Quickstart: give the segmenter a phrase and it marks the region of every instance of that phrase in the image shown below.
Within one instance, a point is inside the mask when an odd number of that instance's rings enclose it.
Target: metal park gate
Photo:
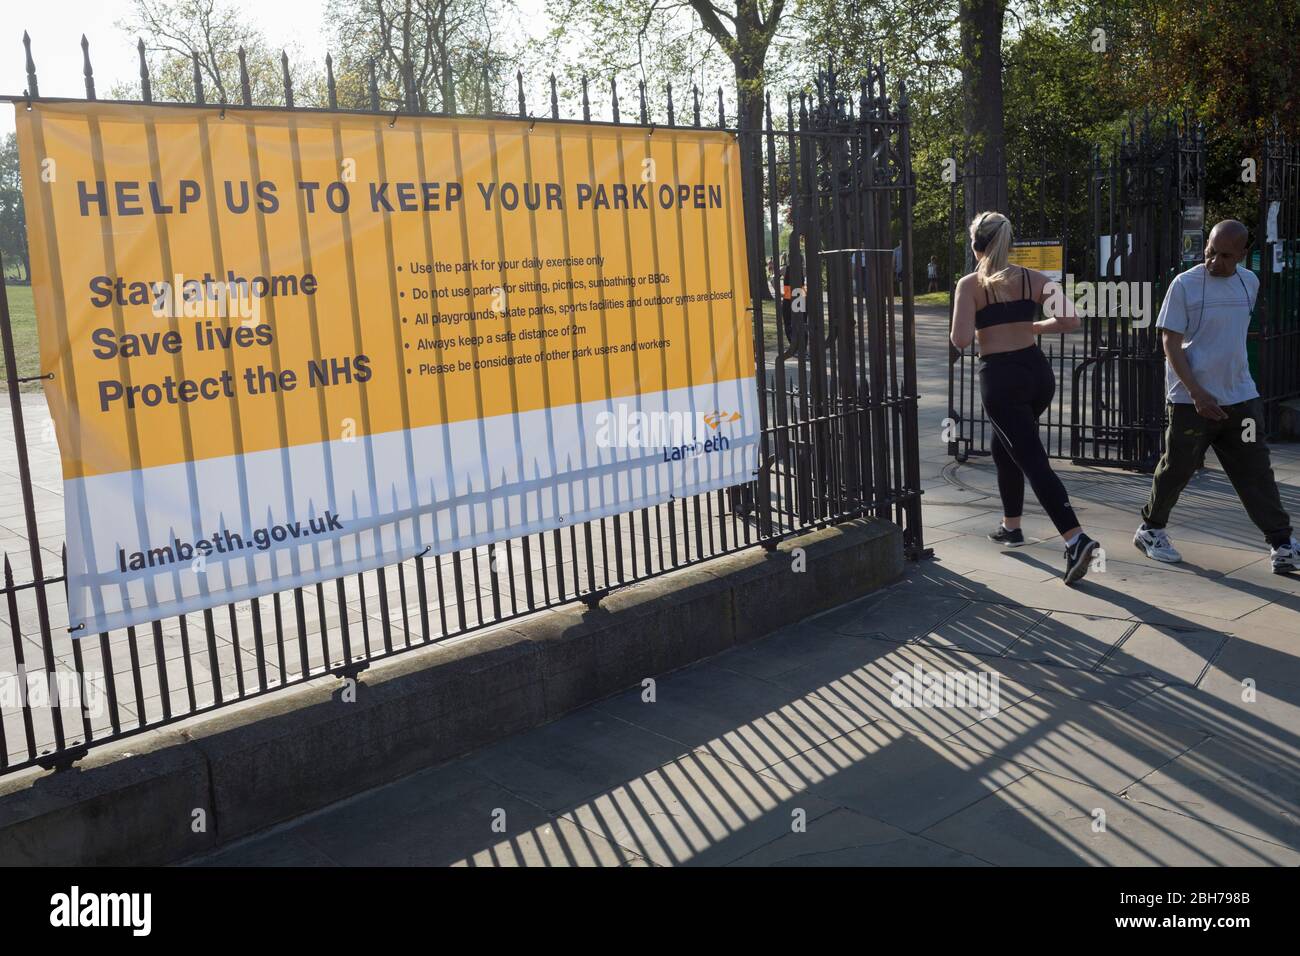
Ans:
[[[767,221],[773,249],[785,251],[772,257],[774,290],[790,289],[790,304],[779,298],[767,345],[771,370],[769,424],[773,432],[774,478],[791,510],[777,512],[792,526],[817,522],[846,508],[867,511],[906,528],[905,548],[912,558],[924,555],[919,508],[919,457],[916,410],[915,325],[911,279],[912,188],[906,90],[896,109],[886,96],[884,68],[878,67],[855,88],[841,89],[833,72],[817,78],[815,96],[786,101],[786,128],[800,131],[780,153],[769,110],[766,142]],[[780,191],[787,193],[789,234],[782,244]],[[891,499],[871,493],[880,484],[909,491]],[[897,287],[893,264],[896,250],[903,264],[901,288]]]
[[[1281,403],[1300,397],[1300,141],[1274,131],[1265,142],[1260,172],[1260,206],[1257,226],[1253,231],[1252,265],[1261,279],[1260,294],[1248,347],[1254,376],[1264,402],[1266,430],[1271,434],[1279,425]]]
[[[62,530],[42,532],[62,510],[57,457],[27,423],[37,408],[23,394],[43,378],[15,345],[14,317],[0,285],[0,318],[19,498],[13,510],[0,590],[0,773],[34,765],[66,768],[97,743],[115,740],[323,676],[352,677],[379,659],[576,599],[595,606],[611,589],[757,544],[767,547],[802,531],[869,515],[900,524],[910,556],[925,555],[921,522],[911,245],[913,191],[906,92],[891,100],[882,67],[849,86],[830,71],[818,78],[814,92],[788,101],[781,125],[769,113],[761,129],[729,128],[720,89],[714,129],[728,130],[740,138],[762,441],[757,475],[747,484],[463,551],[408,560],[380,569],[73,641],[67,631],[66,577],[60,565]],[[193,106],[219,112],[269,108],[419,115],[421,101],[409,71],[399,92],[380,93],[372,64],[362,102],[341,102],[328,58],[326,101],[313,107],[296,103],[286,59],[282,104],[254,105],[241,51],[240,103],[212,103],[195,60]],[[594,118],[588,82],[582,82],[579,122],[653,135],[656,127],[704,127],[699,90],[684,108],[674,104],[671,87],[657,111],[642,83],[634,110],[623,112],[612,80],[605,120]],[[532,112],[519,75],[517,111],[488,117],[525,126],[562,122],[559,90],[551,77],[547,110]],[[41,99],[27,37],[25,93],[6,98],[20,105]],[[801,306],[782,315],[782,280],[794,273]],[[83,40],[86,100],[96,99],[88,46]],[[897,247],[903,260],[903,285],[895,285],[891,254]],[[149,75],[141,47],[142,102],[151,103]],[[770,281],[776,302],[763,295]]]
[[[1086,463],[1150,471],[1159,458],[1164,420],[1163,359],[1155,318],[1167,284],[1176,273],[1200,260],[1204,241],[1205,152],[1203,131],[1185,118],[1180,124],[1172,121],[1132,123],[1106,155],[1097,147],[1086,175],[1042,166],[1026,183],[1023,170],[1014,170],[1008,186],[1009,212],[1019,242],[1028,229],[1041,239],[1060,240],[1065,275],[1094,283],[1095,299],[1110,293],[1101,283],[1145,283],[1152,293],[1145,322],[1117,312],[1085,318],[1079,334],[1039,337],[1056,375],[1057,395],[1042,421],[1044,444],[1050,456]],[[950,372],[950,412],[958,431],[948,450],[959,460],[989,453],[990,431],[977,390],[974,349],[953,350]],[[955,212],[981,172],[969,163],[952,193],[954,248],[969,250],[964,225]]]

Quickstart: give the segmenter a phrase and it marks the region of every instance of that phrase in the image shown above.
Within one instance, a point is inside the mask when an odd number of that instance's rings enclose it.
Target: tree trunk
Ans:
[[[960,0],[960,35],[962,55],[962,86],[964,113],[964,130],[968,146],[975,160],[974,173],[965,191],[967,223],[980,211],[993,210],[1008,214],[1001,44],[1007,0]]]
[[[749,241],[757,247],[750,254],[756,263],[765,264],[767,260],[761,197],[756,197],[756,192],[761,189],[762,177],[756,173],[761,168],[762,141],[758,131],[764,129],[764,63],[767,45],[758,33],[756,24],[750,25],[742,18],[737,18],[737,38],[732,58],[737,80],[738,127],[743,130],[754,131],[754,135],[741,142],[747,154],[741,164],[742,190],[745,198],[744,219]],[[763,300],[775,299],[765,281],[758,292]],[[773,253],[779,259],[779,250]]]

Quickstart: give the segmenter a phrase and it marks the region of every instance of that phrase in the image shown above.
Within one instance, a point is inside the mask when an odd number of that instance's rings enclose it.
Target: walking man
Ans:
[[[1262,434],[1263,407],[1249,370],[1246,343],[1251,314],[1259,288],[1258,277],[1240,264],[1248,254],[1248,229],[1236,220],[1224,220],[1213,226],[1205,250],[1205,262],[1176,276],[1167,292],[1156,324],[1162,330],[1166,367],[1167,426],[1164,453],[1154,473],[1149,500],[1142,512],[1144,521],[1135,533],[1134,544],[1150,558],[1171,564],[1182,560],[1164,529],[1177,499],[1202,462],[1206,449],[1212,447],[1243,505],[1270,545],[1272,570],[1280,575],[1300,569],[1300,546],[1294,538],[1288,514],[1284,511]]]

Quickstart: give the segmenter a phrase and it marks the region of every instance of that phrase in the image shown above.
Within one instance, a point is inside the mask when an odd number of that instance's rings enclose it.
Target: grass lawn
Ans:
[[[949,294],[946,290],[934,293],[916,294],[914,300],[916,305],[949,307]]]
[[[18,366],[17,370],[19,377],[40,375],[38,346],[32,288],[25,285],[6,285],[6,290]],[[26,392],[37,392],[41,390],[41,382],[26,382],[19,387]],[[8,371],[4,366],[3,354],[0,354],[0,372],[7,376]]]

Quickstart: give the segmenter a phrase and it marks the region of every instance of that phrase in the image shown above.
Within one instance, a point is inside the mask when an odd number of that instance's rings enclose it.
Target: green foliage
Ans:
[[[242,102],[238,50],[244,48],[252,102],[261,105],[284,103],[282,51],[273,48],[256,28],[250,25],[237,9],[218,0],[134,0],[130,14],[118,23],[120,29],[143,40],[154,101],[193,102],[195,98],[194,67],[197,61],[207,103],[235,103]],[[320,105],[319,65],[298,63],[289,51],[290,75],[298,105]],[[142,81],[116,84],[109,93],[112,98],[133,99],[142,98]]]
[[[519,57],[505,46],[500,36],[501,25],[518,14],[511,0],[333,0],[327,12],[327,22],[334,35],[338,52],[334,63],[340,105],[368,108],[370,101],[370,66],[374,64],[381,108],[390,109],[404,105],[408,77],[421,110],[437,112],[487,112],[515,107],[514,76]]]
[[[3,259],[5,280],[9,282],[30,282],[30,270],[28,257],[16,134],[10,133],[0,140],[0,259]]]

